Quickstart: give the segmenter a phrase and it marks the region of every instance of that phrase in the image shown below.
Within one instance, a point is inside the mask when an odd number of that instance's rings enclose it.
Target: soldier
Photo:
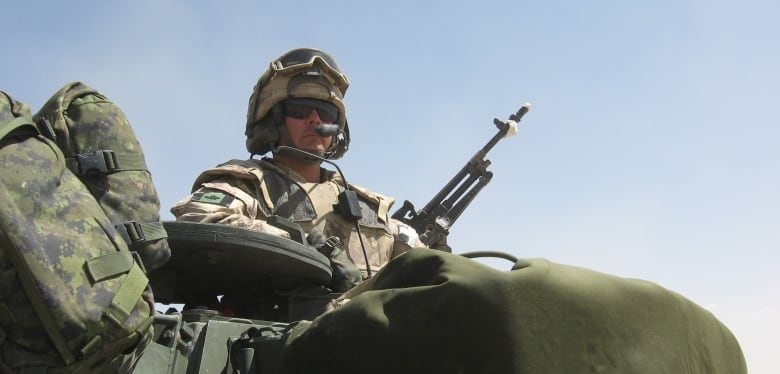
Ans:
[[[171,211],[181,221],[229,224],[284,236],[288,233],[266,223],[269,216],[276,215],[298,223],[306,233],[322,233],[327,238],[338,238],[347,255],[342,268],[359,268],[359,274],[331,288],[341,291],[370,276],[392,259],[414,247],[422,247],[417,234],[411,227],[389,217],[388,211],[395,200],[345,182],[344,176],[322,167],[323,160],[334,160],[342,157],[349,147],[350,135],[343,98],[350,82],[330,55],[317,49],[300,48],[289,51],[271,63],[269,68],[259,79],[250,97],[246,125],[246,148],[252,154],[248,160],[232,160],[203,172],[195,181],[192,194],[174,205]],[[258,159],[252,157],[269,153],[273,156]]]

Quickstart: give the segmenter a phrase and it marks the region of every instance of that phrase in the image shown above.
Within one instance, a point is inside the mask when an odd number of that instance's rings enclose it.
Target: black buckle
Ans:
[[[362,217],[362,212],[357,193],[351,190],[343,190],[338,196],[338,203],[333,206],[334,210],[344,218],[352,222],[358,222]]]
[[[327,238],[325,244],[325,245],[331,249],[335,248],[337,246],[341,243],[341,239],[339,237],[335,236],[330,236],[332,237]]]
[[[118,231],[123,238],[131,248],[133,248],[145,242],[146,238],[141,224],[136,221],[127,221],[115,226]]]
[[[116,153],[111,150],[99,150],[94,152],[81,154],[76,154],[74,159],[78,166],[78,175],[84,175],[88,176],[93,175],[107,175],[116,172],[120,170],[119,162]]]

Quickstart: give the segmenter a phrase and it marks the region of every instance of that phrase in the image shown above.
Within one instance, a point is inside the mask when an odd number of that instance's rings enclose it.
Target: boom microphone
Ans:
[[[321,124],[314,127],[315,132],[321,137],[327,137],[336,135],[339,133],[340,129],[339,125],[335,124]]]

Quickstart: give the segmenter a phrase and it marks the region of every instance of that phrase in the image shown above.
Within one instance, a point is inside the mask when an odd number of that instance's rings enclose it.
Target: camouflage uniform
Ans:
[[[233,160],[201,173],[194,184],[192,194],[174,205],[171,211],[181,221],[188,221],[229,224],[284,236],[286,233],[266,223],[267,216],[277,215],[290,219],[301,225],[306,233],[316,228],[326,236],[335,236],[341,239],[350,260],[358,266],[365,277],[368,270],[354,223],[347,220],[334,210],[333,206],[338,203],[337,196],[344,188],[343,181],[338,174],[322,169],[322,183],[308,183],[295,172],[281,165],[274,164],[271,159],[251,160]],[[359,221],[362,238],[368,256],[370,269],[375,272],[393,258],[412,248],[423,246],[412,228],[389,217],[388,210],[395,200],[350,184],[350,188],[358,193],[363,217]]]

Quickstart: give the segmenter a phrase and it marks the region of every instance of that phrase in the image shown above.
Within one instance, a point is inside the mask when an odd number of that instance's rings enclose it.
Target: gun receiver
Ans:
[[[423,243],[429,246],[444,242],[450,228],[477,195],[490,181],[493,175],[487,168],[491,162],[485,159],[488,152],[503,138],[513,136],[517,133],[517,126],[521,119],[531,108],[530,104],[526,103],[505,122],[496,118],[493,122],[499,130],[463,167],[420,211],[415,211],[414,206],[410,201],[405,200],[401,208],[394,213],[391,217],[405,223],[415,229]],[[448,246],[436,248],[450,252],[452,251]]]

